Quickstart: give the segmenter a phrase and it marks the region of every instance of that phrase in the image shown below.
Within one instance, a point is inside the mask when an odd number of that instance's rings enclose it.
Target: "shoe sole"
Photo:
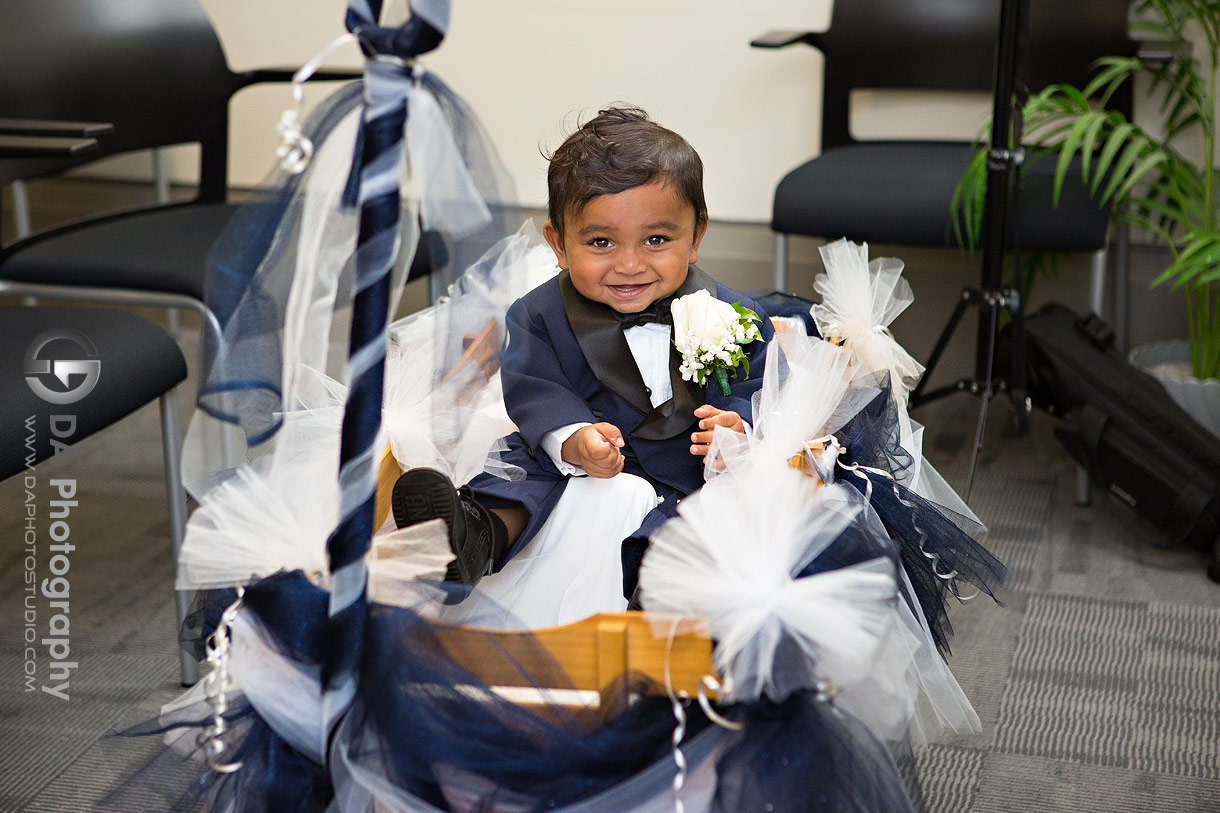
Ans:
[[[442,519],[448,528],[450,549],[455,553],[455,560],[449,565],[446,577],[447,581],[465,581],[465,567],[456,549],[455,518],[460,508],[459,497],[450,480],[441,472],[430,469],[413,469],[400,476],[392,491],[391,508],[397,527],[402,528],[434,519]]]

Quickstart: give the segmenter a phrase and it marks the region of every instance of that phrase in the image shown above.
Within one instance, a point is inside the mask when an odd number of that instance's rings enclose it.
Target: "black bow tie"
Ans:
[[[675,295],[670,295],[657,300],[641,311],[633,313],[622,313],[615,311],[614,316],[619,322],[623,330],[642,325],[654,323],[672,325],[673,321],[671,305]]]

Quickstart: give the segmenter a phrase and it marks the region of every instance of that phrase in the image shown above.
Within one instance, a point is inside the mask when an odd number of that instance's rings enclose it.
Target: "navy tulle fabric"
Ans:
[[[292,281],[291,273],[269,272],[266,263],[289,267],[285,254],[296,250],[298,233],[284,233],[285,223],[300,228],[300,187],[307,176],[276,170],[238,209],[215,242],[207,260],[206,299],[222,330],[221,338],[204,331],[204,379],[199,389],[198,406],[213,417],[241,427],[251,448],[265,443],[278,431],[282,414],[282,325]],[[454,234],[445,223],[422,223],[434,291],[443,291],[476,263],[501,239],[516,232],[523,219],[512,180],[503,167],[490,138],[464,100],[436,75],[422,70],[416,80],[438,103],[475,190],[484,202],[491,219],[475,230]],[[321,145],[337,125],[362,103],[363,81],[350,82],[331,95],[311,113],[302,131],[313,144]],[[336,310],[350,307],[354,256],[345,262],[337,287]],[[437,341],[438,377],[448,371],[462,351],[459,335],[457,344]],[[340,209],[354,216],[357,209],[357,172],[348,175]],[[363,140],[363,126],[357,131],[353,161],[359,156]],[[409,267],[414,257],[399,256],[398,266]],[[439,325],[437,335],[444,335],[447,325]]]
[[[223,332],[222,338],[204,330],[204,379],[198,391],[198,407],[219,419],[242,426],[251,447],[268,439],[279,426],[281,366],[281,325],[292,279],[290,275],[259,273],[273,249],[283,250],[283,235],[276,236],[281,224],[289,219],[289,210],[305,176],[278,171],[234,213],[208,255],[205,297]],[[303,134],[315,143],[321,143],[344,117],[361,103],[362,81],[351,82],[329,96],[309,118]],[[350,291],[350,284],[340,284],[339,291]]]
[[[564,705],[526,707],[504,699],[464,667],[444,635],[450,627],[412,609],[373,604],[369,606],[357,696],[344,728],[360,731],[347,757],[442,810],[450,809],[445,786],[468,776],[490,781],[495,790],[483,790],[482,805],[511,800],[526,810],[546,810],[598,797],[654,765],[671,774],[674,718],[663,688],[625,674],[629,693],[637,699],[593,723]],[[721,711],[743,727],[738,732],[718,731],[696,703],[686,702],[686,748],[706,731],[723,736],[723,746],[704,758],[715,759],[715,811],[769,809],[791,811],[912,811],[909,792],[888,750],[860,724],[835,708],[833,701],[802,689],[778,704],[767,700],[721,707]],[[200,767],[191,796],[174,804],[238,811],[322,811],[335,795],[326,768],[295,751],[245,702],[230,712],[234,750],[226,759],[242,761],[242,770],[224,777]],[[317,670],[324,645],[326,593],[299,573],[279,573],[247,587],[244,605],[275,650],[301,666]],[[498,676],[498,682],[561,689],[572,684],[542,644],[506,652],[492,635],[466,629],[464,645],[477,652],[480,674]],[[810,572],[824,570],[826,561],[855,562],[876,553],[876,539],[849,532],[807,567]],[[203,726],[210,713],[203,703],[123,733],[140,734]],[[206,634],[232,593],[215,590],[196,610],[200,634]],[[447,586],[420,585],[431,601]]]
[[[897,410],[886,378],[878,395],[842,429],[837,437],[845,450],[841,462],[858,468],[853,471],[839,466],[836,477],[865,494],[892,539],[898,544],[899,554],[914,593],[903,598],[920,605],[938,649],[948,655],[952,628],[947,615],[946,600],[958,589],[957,584],[966,583],[998,601],[1012,579],[1009,569],[975,539],[986,530],[976,522],[928,500],[913,491],[906,482],[913,462],[910,454],[899,444]],[[945,577],[956,573],[954,581]]]
[[[888,751],[865,731],[857,720],[836,710],[832,704],[818,701],[810,690],[792,694],[783,703],[761,702],[742,706],[734,717],[745,723],[742,734],[719,760],[715,811],[775,810],[834,811],[906,811],[913,807]],[[817,781],[821,777],[836,777],[836,782]],[[856,744],[851,749],[842,748],[844,742]]]

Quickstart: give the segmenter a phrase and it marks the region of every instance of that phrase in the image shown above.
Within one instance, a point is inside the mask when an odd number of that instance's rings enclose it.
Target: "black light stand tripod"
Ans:
[[[991,138],[987,158],[987,181],[983,214],[981,285],[977,288],[964,288],[956,307],[932,351],[920,383],[911,393],[910,404],[916,406],[956,392],[969,392],[982,398],[965,496],[968,501],[986,425],[987,409],[997,390],[1006,390],[1016,411],[1016,421],[1022,432],[1027,431],[1030,406],[1026,391],[1024,316],[1019,292],[1022,288],[1019,246],[1016,251],[1014,286],[1003,285],[1003,257],[1008,224],[1015,221],[1019,185],[1016,178],[1025,155],[1021,147],[1022,111],[1029,92],[1024,82],[1028,45],[1028,0],[1002,0],[995,66]],[[980,308],[976,348],[974,376],[925,393],[925,385],[969,306]],[[1001,308],[1009,312],[1011,328],[1011,368],[1007,380],[996,377],[995,358]]]

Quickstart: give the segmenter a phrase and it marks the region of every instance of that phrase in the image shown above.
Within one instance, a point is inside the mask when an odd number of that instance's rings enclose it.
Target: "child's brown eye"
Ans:
[[[646,239],[646,245],[653,246],[659,246],[669,241],[669,238],[663,235],[654,235]]]
[[[590,245],[596,248],[608,248],[610,245],[610,241],[605,238],[596,238],[590,241]]]

